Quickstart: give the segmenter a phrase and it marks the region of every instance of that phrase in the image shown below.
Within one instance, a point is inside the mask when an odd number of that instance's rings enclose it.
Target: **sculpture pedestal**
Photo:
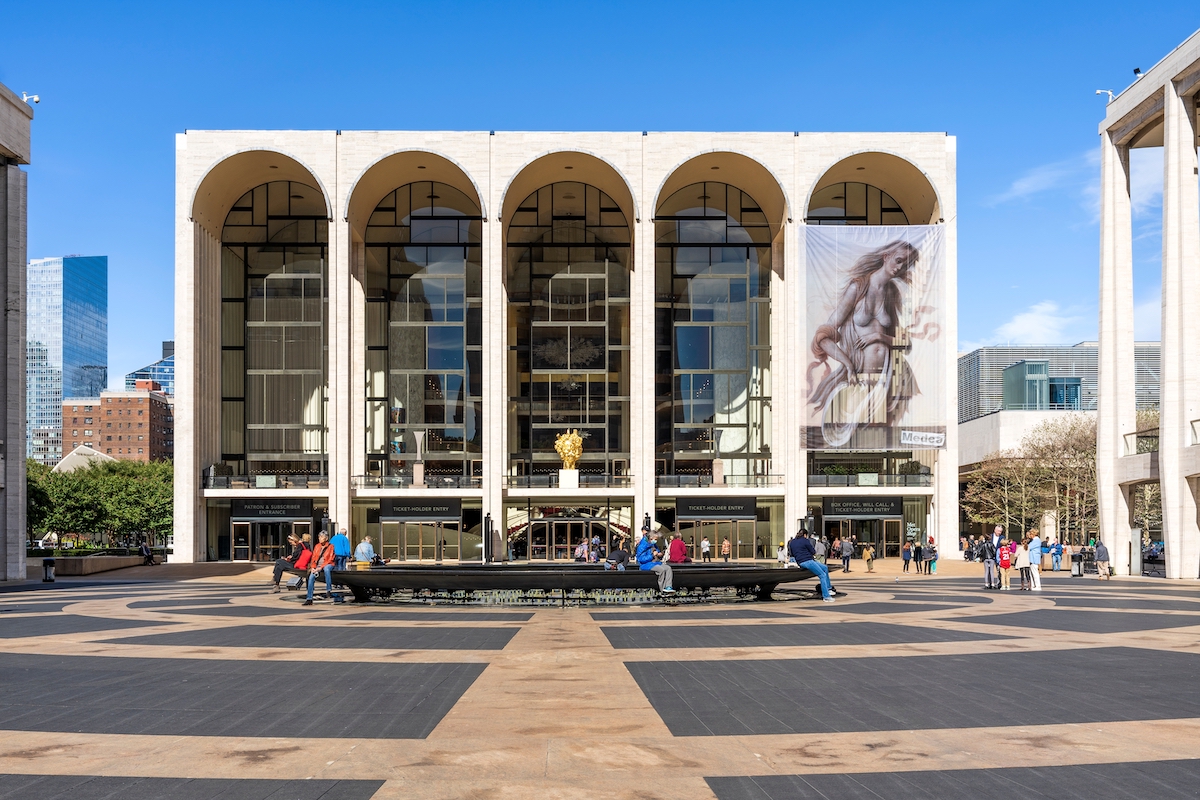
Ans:
[[[424,467],[423,463],[417,463],[413,465],[413,481],[412,486],[416,488],[421,488],[425,487],[424,472]]]
[[[715,458],[712,463],[711,471],[712,475],[712,485],[717,486],[721,486],[725,484],[724,469],[724,461],[720,458]]]
[[[566,470],[568,469],[559,469],[559,488],[575,490],[579,489],[579,471],[576,469]]]

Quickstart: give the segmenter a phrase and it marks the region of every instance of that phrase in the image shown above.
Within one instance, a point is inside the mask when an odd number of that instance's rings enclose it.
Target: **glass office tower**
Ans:
[[[27,269],[27,348],[26,455],[50,466],[62,458],[62,399],[74,397],[97,397],[107,384],[107,256],[67,256],[30,260]]]

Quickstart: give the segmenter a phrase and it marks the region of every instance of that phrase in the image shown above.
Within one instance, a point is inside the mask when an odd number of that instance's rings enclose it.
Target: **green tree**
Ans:
[[[27,459],[26,497],[27,501],[27,530],[30,540],[46,532],[45,524],[50,511],[50,503],[47,484],[52,474],[50,468],[32,459]]]

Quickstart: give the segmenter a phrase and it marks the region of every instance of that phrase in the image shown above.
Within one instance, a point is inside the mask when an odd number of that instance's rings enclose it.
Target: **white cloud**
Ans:
[[[1071,158],[1034,167],[1012,181],[1005,191],[989,199],[985,204],[991,206],[1019,200],[1024,200],[1046,192],[1065,190],[1080,196],[1086,206],[1096,205],[1098,197],[1099,163],[1099,148],[1094,148]]]
[[[1017,313],[996,327],[989,336],[977,341],[961,341],[958,350],[963,353],[988,345],[1045,344],[1073,344],[1088,338],[1091,327],[1086,325],[1088,319],[1079,308],[1064,308],[1054,301],[1043,300]]]
[[[1163,151],[1161,147],[1133,149],[1130,153],[1130,194],[1133,214],[1137,216],[1149,214],[1160,214],[1164,178]]]

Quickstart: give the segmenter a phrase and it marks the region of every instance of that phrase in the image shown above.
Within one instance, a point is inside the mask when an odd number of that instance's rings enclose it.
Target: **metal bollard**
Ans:
[[[43,567],[44,573],[43,582],[55,582],[55,558],[43,558]]]

